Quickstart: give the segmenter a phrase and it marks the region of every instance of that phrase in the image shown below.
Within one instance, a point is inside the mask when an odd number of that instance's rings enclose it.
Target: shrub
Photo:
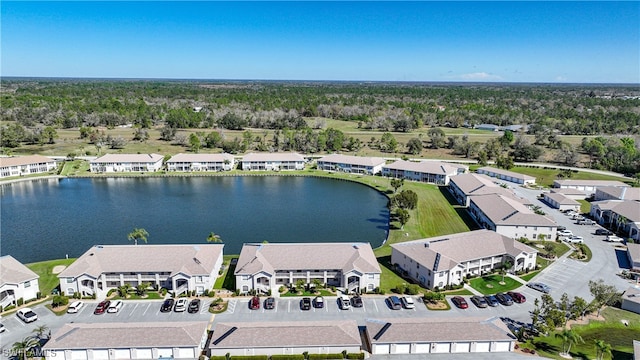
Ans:
[[[209,360],[227,360],[227,357],[225,356],[211,356]]]
[[[403,285],[397,285],[393,290],[395,293],[400,294],[404,294],[405,290],[405,286]]]
[[[288,289],[284,286],[280,286],[279,288],[279,292],[282,293],[286,292],[287,290]]]
[[[9,311],[15,308],[15,306],[13,305],[9,305],[11,306],[7,306],[4,310],[5,311]]]
[[[57,295],[53,297],[52,302],[52,307],[57,307],[67,305],[69,302],[69,298],[66,296],[61,295]]]
[[[38,299],[41,299],[42,298],[42,294],[39,290],[36,295],[37,300]]]
[[[111,289],[107,292],[107,297],[111,296],[116,290],[117,292],[117,289],[113,288]]]
[[[336,354],[309,354],[308,356],[308,360],[316,360],[335,359],[343,359],[344,357],[342,353],[338,353]]]
[[[243,356],[238,355],[233,355],[228,358],[231,360],[268,360],[269,357],[266,355]]]
[[[33,298],[25,300],[25,303],[29,303],[34,301],[38,299],[36,298]]]
[[[3,306],[0,305],[0,313],[2,313],[4,309],[3,310]]]
[[[348,353],[346,356],[347,359],[363,359],[365,358],[365,354],[363,353]]]
[[[24,304],[24,299],[22,298],[18,298],[17,301],[17,306],[20,306]]]
[[[205,289],[203,293],[203,296],[208,297],[209,295],[209,290],[207,289]]]
[[[271,360],[304,360],[305,356],[302,354],[287,354],[289,355],[283,354],[274,354],[276,355],[271,355]]]
[[[165,288],[161,288],[160,290],[160,294],[164,297],[168,292],[169,291]]]
[[[415,284],[410,284],[412,285],[407,286],[405,290],[405,293],[409,295],[416,295],[420,292],[420,288],[419,286]]]

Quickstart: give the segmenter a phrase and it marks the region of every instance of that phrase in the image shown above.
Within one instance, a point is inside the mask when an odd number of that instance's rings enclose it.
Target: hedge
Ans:
[[[343,359],[344,357],[345,356],[341,353],[338,353],[334,354],[308,354],[308,360],[317,360],[336,359]]]
[[[305,356],[302,354],[286,354],[288,355],[282,354],[274,354],[276,355],[271,355],[271,360],[304,360]]]
[[[231,357],[230,355],[230,360],[267,360],[270,358],[266,355],[260,355],[248,356],[232,355]]]
[[[348,353],[346,357],[348,359],[363,359],[365,358],[365,354],[361,352],[362,353]]]
[[[225,356],[211,356],[209,360],[227,360],[227,357]]]

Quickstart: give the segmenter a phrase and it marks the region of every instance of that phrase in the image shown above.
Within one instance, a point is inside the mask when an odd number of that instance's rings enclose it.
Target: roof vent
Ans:
[[[375,340],[379,340],[382,336],[388,329],[392,324],[391,323],[387,323],[374,335],[373,339]]]
[[[94,256],[94,253],[90,253],[89,256]]]
[[[195,257],[193,259],[195,263],[200,264],[202,263]]]
[[[227,337],[231,335],[236,329],[237,331],[237,327],[234,326],[217,339],[211,344],[216,345],[217,345]]]

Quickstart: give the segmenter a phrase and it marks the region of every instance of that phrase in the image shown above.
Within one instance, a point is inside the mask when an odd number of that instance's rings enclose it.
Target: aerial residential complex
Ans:
[[[600,188],[607,187],[629,187],[629,185],[619,181],[611,180],[575,180],[569,179],[567,180],[555,180],[553,184],[553,188],[566,189],[574,189],[582,191],[588,194],[595,194],[596,190]]]
[[[468,166],[443,162],[427,161],[416,162],[412,161],[399,160],[391,164],[385,165],[382,169],[383,176],[398,178],[441,185],[448,185],[451,177],[468,172]]]
[[[242,170],[274,171],[287,170],[303,170],[305,165],[305,159],[299,153],[250,153],[243,156],[241,163]]]
[[[590,215],[600,224],[604,226],[622,233],[627,237],[640,242],[640,202],[628,200],[605,200],[591,203]]]
[[[0,178],[38,174],[46,173],[55,170],[57,167],[55,160],[39,155],[31,155],[27,156],[5,157],[0,157]]]
[[[336,171],[341,172],[374,175],[382,171],[383,167],[386,163],[384,159],[375,157],[365,157],[337,154],[333,154],[321,158],[317,160],[318,169],[328,171]]]
[[[537,250],[523,244],[516,240],[489,230],[478,230],[469,232],[398,243],[391,245],[392,250],[391,261],[397,267],[407,276],[415,280],[423,286],[430,289],[461,284],[466,276],[480,276],[494,271],[506,263],[511,263],[514,271],[534,269],[536,264]]]
[[[109,290],[128,284],[134,287],[141,284],[146,283],[157,289],[165,288],[173,292],[176,296],[184,293],[193,291],[197,294],[201,294],[212,288],[216,280],[223,261],[223,244],[196,244],[192,245],[95,245],[82,255],[71,265],[59,274],[60,288],[63,293],[69,296],[79,293],[83,296],[95,296],[99,299],[105,298]]]
[[[482,174],[502,180],[511,182],[522,185],[534,185],[536,181],[535,177],[530,176],[506,170],[490,167],[483,167],[478,169],[477,168],[477,173]]]
[[[513,192],[495,183],[493,179],[485,175],[475,174],[472,173],[468,174],[464,174],[453,177],[450,182],[448,188],[460,205],[467,207],[469,206],[471,197],[492,194],[498,194],[513,198],[521,202],[526,200],[517,198]]]
[[[235,159],[233,155],[227,154],[187,154],[181,153],[173,156],[166,162],[167,170],[170,171],[198,172],[199,171],[229,171],[235,167]]]
[[[90,161],[90,171],[98,173],[111,172],[155,172],[162,169],[164,156],[157,154],[107,154]]]
[[[18,299],[27,300],[37,299],[39,291],[39,276],[27,267],[18,261],[10,255],[0,256],[0,305],[3,309],[10,305],[17,305]]]
[[[313,285],[314,280],[319,280],[321,284],[345,289],[349,292],[356,291],[372,291],[380,286],[381,269],[369,243],[294,243],[284,244],[273,243],[269,244],[244,244],[237,263],[235,273],[237,290],[244,294],[253,291],[276,294],[281,286],[289,287],[294,286],[298,280],[303,280],[306,285]]]

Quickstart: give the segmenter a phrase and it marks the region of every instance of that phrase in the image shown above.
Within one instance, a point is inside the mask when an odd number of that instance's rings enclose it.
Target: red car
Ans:
[[[253,296],[249,303],[249,307],[251,310],[255,310],[260,309],[260,298],[257,296]]]
[[[526,302],[526,298],[523,294],[516,292],[511,292],[511,291],[506,293],[512,298],[514,302],[518,303],[522,303]]]
[[[108,300],[104,300],[97,305],[94,311],[94,314],[101,314],[105,313],[108,308],[110,304],[110,301]]]
[[[454,296],[451,300],[454,305],[461,309],[467,309],[468,307],[468,305],[466,301],[463,297],[459,296]]]

